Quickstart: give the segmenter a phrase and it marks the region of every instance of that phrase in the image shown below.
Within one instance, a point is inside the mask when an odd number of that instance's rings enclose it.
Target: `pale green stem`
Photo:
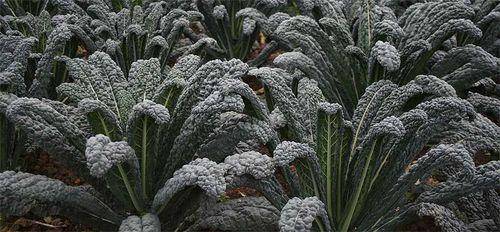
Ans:
[[[347,232],[350,226],[351,221],[355,211],[364,183],[369,167],[371,160],[372,155],[376,144],[376,142],[374,142],[372,146],[369,154],[365,162],[361,178],[353,198],[350,202],[349,208],[347,212],[347,215],[342,225],[341,230],[343,232]]]
[[[315,174],[312,169],[311,167],[312,166],[308,164],[309,173],[310,173],[312,181],[315,194],[318,198],[321,198],[318,186],[315,178]]]
[[[328,214],[330,218],[333,218],[333,212],[332,205],[333,207],[332,198],[332,171],[331,142],[331,134],[330,117],[326,117],[328,118],[327,127],[327,156],[326,154],[327,162],[327,174],[326,172],[327,178],[327,208]]]
[[[146,175],[147,167],[147,117],[144,117],[143,123],[142,134],[142,152],[141,163],[142,163],[141,168],[141,172],[142,188],[143,194],[147,199],[147,180],[146,182],[147,174]]]
[[[138,201],[134,191],[131,186],[128,177],[121,164],[117,164],[118,169],[126,188],[128,193],[135,208],[138,212],[143,213],[143,210]],[[98,117],[103,127],[104,133],[105,131],[106,136],[110,137],[110,132],[109,132],[105,123],[100,116]]]
[[[353,156],[357,146],[358,135],[359,135],[362,124],[363,123],[374,98],[375,97],[372,97],[369,102],[360,120],[357,128],[355,132],[351,148],[351,151],[349,157],[349,161],[351,160]],[[379,89],[377,92],[380,91]],[[373,94],[376,95],[377,93]]]
[[[5,215],[0,213],[0,230],[3,230],[4,224],[5,226],[6,217]]]
[[[321,220],[317,218],[315,220],[318,225],[319,231],[323,232],[327,230],[325,229],[323,224]]]
[[[390,150],[387,153],[384,158],[384,159],[381,164],[378,168],[375,174],[371,180],[370,183],[368,190],[368,192],[370,191],[373,186],[373,185],[380,174],[381,171],[383,167],[387,161],[388,158],[390,153],[391,153],[394,146],[392,146]]]
[[[337,172],[336,187],[337,185],[336,192],[336,209],[337,217],[340,217],[341,213],[341,208],[342,204],[341,199],[342,201],[342,191],[341,186],[343,178],[342,175],[342,150],[343,140],[341,139],[339,150],[340,152],[337,154],[339,158],[339,161],[337,165]]]
[[[128,193],[129,193],[131,199],[134,206],[138,212],[142,214],[143,212],[143,210],[138,201],[136,196],[135,195],[134,191],[131,186],[126,173],[121,165],[122,164],[117,164],[118,169],[122,178]]]
[[[166,99],[165,97],[164,107],[168,108],[168,107],[170,103],[170,98],[172,97],[173,93],[174,90],[172,89],[170,89],[168,94],[167,95]]]

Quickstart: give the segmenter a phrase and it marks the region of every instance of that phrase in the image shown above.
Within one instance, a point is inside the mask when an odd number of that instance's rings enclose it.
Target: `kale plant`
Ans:
[[[388,79],[397,84],[405,84],[422,74],[430,74],[441,78],[453,86],[461,97],[467,98],[470,91],[474,102],[479,98],[472,93],[479,93],[498,104],[498,92],[495,90],[500,68],[500,59],[487,52],[492,50],[479,42],[486,41],[483,37],[496,37],[487,29],[494,17],[496,10],[490,10],[499,2],[492,2],[487,4],[470,6],[460,1],[436,1],[413,4],[397,16],[390,7],[396,8],[387,2],[361,1],[348,1],[344,3],[337,1],[298,1],[298,7],[304,16],[295,16],[281,23],[274,33],[274,38],[282,44],[288,44],[293,50],[278,57],[273,61],[276,65],[292,72],[300,72],[316,80],[328,101],[340,103],[350,119],[359,99],[370,84],[382,79]],[[484,46],[482,48],[472,43]],[[480,20],[485,20],[483,25]]]
[[[286,6],[287,1],[281,0],[224,0],[220,1],[194,0],[197,9],[203,16],[202,24],[206,34],[210,37],[215,39],[220,49],[218,57],[224,57],[229,59],[236,58],[243,60],[247,60],[250,52],[259,38],[259,32],[264,36],[270,36],[282,20],[290,17],[286,14],[281,12]],[[274,50],[272,45],[269,45],[267,49],[261,54],[259,59],[266,57]]]
[[[499,0],[462,1],[338,0],[169,0],[0,0],[0,215],[63,215],[75,221],[95,225],[95,229],[127,231],[269,230],[294,231],[368,231],[401,229],[423,218],[430,218],[443,231],[497,231],[500,227],[500,162],[500,117]],[[48,151],[63,166],[74,169],[85,182],[83,186],[72,186],[48,177],[24,172],[15,162],[21,153],[37,150]],[[228,199],[226,191],[256,190],[259,196]]]
[[[104,228],[119,227],[125,231],[147,225],[159,230],[172,230],[182,225],[184,219],[195,213],[201,203],[210,204],[214,207],[222,207],[220,212],[211,213],[224,215],[224,207],[231,211],[235,209],[226,206],[215,206],[218,197],[222,196],[227,187],[235,188],[239,186],[238,177],[247,174],[259,179],[272,175],[274,171],[261,166],[266,164],[270,158],[260,153],[237,149],[240,142],[253,141],[258,144],[277,145],[277,136],[268,124],[267,113],[250,88],[239,79],[248,72],[249,66],[238,60],[223,61],[215,60],[202,65],[200,56],[190,55],[181,58],[166,75],[161,75],[159,59],[139,60],[133,63],[127,77],[107,53],[95,52],[86,60],[75,58],[59,57],[65,64],[74,82],[61,84],[56,90],[66,104],[45,99],[19,98],[10,103],[6,110],[8,119],[27,135],[32,147],[43,149],[76,170],[92,186],[72,187],[46,177],[11,171],[4,172],[0,181],[2,213],[10,215],[21,215],[29,211],[43,213],[51,206],[56,206],[53,212],[68,216],[79,221],[93,221]],[[265,210],[269,218],[260,218],[268,223],[277,222],[277,212],[252,206],[250,201],[226,203],[245,210],[241,214],[258,214],[259,210]],[[203,227],[217,226],[216,221],[204,222]],[[249,226],[259,227],[250,221]],[[241,222],[234,221],[234,228]],[[204,195],[213,200],[207,202]]]
[[[281,209],[280,230],[285,231],[308,230],[314,229],[322,231],[339,230],[392,230],[419,217],[433,217],[439,227],[445,230],[458,229],[496,228],[496,211],[488,214],[488,209],[495,209],[500,199],[495,191],[499,186],[498,161],[492,161],[476,167],[473,161],[474,157],[483,153],[498,154],[500,150],[500,128],[485,117],[475,112],[473,106],[465,100],[458,98],[455,89],[444,81],[433,76],[418,76],[407,84],[399,87],[388,80],[381,80],[369,86],[359,101],[351,120],[347,120],[341,105],[336,103],[326,103],[316,82],[306,77],[294,76],[280,69],[266,67],[252,70],[248,73],[257,77],[264,85],[266,102],[271,114],[272,124],[284,141],[271,151],[277,168],[283,177],[283,181],[261,181],[257,183],[250,181],[246,184],[260,190],[272,204]],[[464,199],[473,199],[478,202],[477,206],[467,205]],[[430,148],[432,149],[420,158],[416,155]],[[431,186],[430,181],[438,182]],[[414,98],[422,95],[426,98]]]
[[[84,57],[87,53],[91,53],[98,50],[90,35],[90,30],[85,24],[86,20],[80,20],[74,15],[56,15],[52,17],[45,9],[40,15],[35,16],[28,13],[27,15],[15,16],[8,15],[2,16],[3,25],[5,30],[5,35],[2,35],[2,40],[8,43],[22,38],[30,38],[37,41],[32,47],[29,55],[26,70],[23,76],[25,80],[31,96],[39,96],[55,98],[55,87],[61,83],[68,81],[67,72],[64,66],[54,60],[55,56],[64,55],[71,57]]]
[[[212,46],[213,42],[208,38],[198,38],[189,27],[190,21],[198,20],[203,16],[195,11],[185,11],[176,7],[182,6],[182,2],[168,3],[164,1],[138,5],[128,1],[115,0],[111,1],[98,0],[94,1],[72,1],[52,0],[48,1],[38,1],[42,9],[39,14],[9,14],[2,16],[2,29],[6,34],[37,38],[38,42],[30,56],[30,71],[26,76],[41,83],[32,87],[33,91],[43,97],[55,98],[55,89],[59,84],[72,81],[69,77],[65,66],[58,61],[55,57],[63,55],[73,58],[84,58],[98,50],[108,52],[120,66],[123,72],[127,74],[131,64],[140,59],[158,58],[161,62],[161,70],[168,69],[168,62],[174,62],[177,57],[190,53],[196,53],[203,54],[206,46]],[[15,11],[10,8],[12,4],[4,4],[5,12]],[[180,45],[179,41],[185,36],[189,38]]]
[[[98,4],[89,4],[87,11],[89,15],[93,17],[91,25],[96,42],[101,49],[111,55],[121,68],[126,75],[132,63],[141,59],[158,58],[160,62],[163,71],[168,68],[167,63],[172,63],[178,57],[186,53],[194,53],[203,54],[205,47],[213,46],[214,41],[208,38],[199,38],[190,27],[191,22],[201,20],[202,15],[195,11],[183,10],[182,5],[182,1],[175,1],[169,2],[159,1],[127,8],[123,8],[115,13],[112,8],[102,3]]]

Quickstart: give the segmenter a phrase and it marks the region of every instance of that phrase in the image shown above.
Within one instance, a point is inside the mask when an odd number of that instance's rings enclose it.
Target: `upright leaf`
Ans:
[[[342,211],[345,206],[346,191],[345,191],[347,179],[347,169],[349,161],[348,156],[353,133],[351,123],[344,120],[341,107],[337,104],[321,103],[318,110],[317,127],[316,153],[320,161],[322,172],[326,181],[326,202],[328,215],[332,218],[336,218],[338,223],[342,216]]]
[[[165,107],[148,100],[146,100],[134,106],[129,116],[129,120],[127,123],[127,138],[129,143],[132,147],[137,155],[140,163],[141,171],[142,194],[147,198],[153,194],[154,186],[160,178],[155,175],[155,171],[160,168],[161,163],[157,163],[160,159],[157,146],[162,146],[160,138],[163,134],[165,128],[170,119],[169,111]]]

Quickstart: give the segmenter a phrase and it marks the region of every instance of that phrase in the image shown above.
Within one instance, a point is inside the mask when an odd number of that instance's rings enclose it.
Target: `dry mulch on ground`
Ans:
[[[0,231],[1,232],[27,231],[37,231],[56,232],[79,231],[83,232],[88,231],[92,231],[89,227],[71,223],[71,221],[67,219],[54,216],[55,217],[50,216],[42,218],[38,218],[35,216],[31,217],[27,216],[27,217],[14,218],[10,218],[6,221],[6,225]]]

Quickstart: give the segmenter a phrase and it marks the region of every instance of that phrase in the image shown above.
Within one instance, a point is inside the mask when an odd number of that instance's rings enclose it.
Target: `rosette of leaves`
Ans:
[[[318,83],[302,75],[291,75],[283,70],[272,68],[260,68],[248,72],[262,82],[265,90],[265,100],[271,114],[275,128],[284,142],[271,151],[279,172],[283,176],[284,182],[267,184],[265,195],[281,212],[280,229],[284,231],[309,230],[395,230],[400,224],[410,223],[416,217],[433,217],[444,230],[460,224],[464,228],[480,227],[482,221],[489,226],[495,223],[495,214],[489,214],[488,209],[496,207],[499,198],[491,191],[498,188],[498,161],[492,161],[476,167],[472,161],[483,154],[497,155],[500,150],[500,129],[493,122],[474,111],[473,106],[465,100],[458,98],[455,89],[444,81],[434,76],[419,76],[401,87],[387,80],[381,80],[369,86],[359,101],[352,117],[349,121],[340,104],[323,103],[326,99],[322,96]],[[461,197],[478,199],[477,194],[489,194],[494,196],[490,200],[481,201],[481,207],[466,206]],[[467,186],[471,188],[466,191],[451,190],[452,186]],[[460,218],[458,211],[467,212],[467,218]],[[433,149],[414,163],[429,147]],[[436,186],[421,183],[436,182],[440,179]],[[414,176],[408,183],[408,176]],[[456,207],[463,207],[454,213]]]
[[[73,58],[82,58],[97,51],[97,47],[89,32],[90,30],[87,25],[81,25],[89,22],[90,19],[73,15],[66,15],[64,16],[55,16],[52,20],[55,24],[53,29],[48,36],[44,49],[36,63],[37,65],[35,76],[37,84],[32,86],[30,91],[37,93],[38,96],[54,99],[56,98],[55,90],[61,83],[73,81],[68,75],[68,70],[61,61],[56,59],[57,56],[65,56]]]
[[[497,21],[499,1],[477,1],[472,4],[468,3],[446,2],[410,4],[399,18],[399,24],[403,26],[407,41],[417,45],[425,34],[430,35],[433,30],[428,30],[423,28],[440,28],[420,45],[417,52],[404,58],[405,54],[401,53],[401,62],[405,59],[413,60],[414,66],[406,70],[414,69],[413,73],[429,73],[443,79],[455,88],[459,96],[467,99],[473,104],[477,111],[498,122],[498,117],[493,109],[498,103],[499,93],[495,90],[498,86],[497,81],[500,70],[500,61],[495,46],[498,36],[497,26],[493,22]],[[435,20],[432,12],[444,9],[451,14]],[[405,77],[401,68],[399,80],[405,79],[410,80],[412,75]],[[450,20],[434,26],[430,24],[448,18]],[[400,42],[398,50],[405,44]],[[492,103],[484,105],[485,100]],[[393,8],[392,2],[389,7]]]
[[[257,228],[245,215],[259,215],[259,210],[265,210],[266,224],[277,221],[277,212],[271,211],[272,207],[262,208],[252,206],[251,202],[233,203],[221,202],[224,206],[217,206],[216,199],[227,189],[240,187],[240,178],[263,179],[275,172],[265,165],[270,158],[253,151],[262,145],[277,146],[277,136],[270,126],[267,111],[249,87],[239,79],[248,72],[249,66],[238,60],[223,61],[215,60],[202,65],[200,56],[190,55],[181,58],[167,74],[161,75],[159,59],[139,60],[133,63],[128,75],[124,74],[107,53],[95,52],[86,60],[63,57],[57,58],[65,64],[74,82],[61,84],[57,89],[58,94],[65,104],[45,99],[20,98],[10,103],[6,110],[8,119],[27,135],[31,146],[47,151],[62,163],[75,170],[92,187],[71,187],[47,178],[24,173],[4,172],[1,181],[2,213],[20,215],[28,212],[62,214],[77,220],[88,220],[104,228],[115,228],[119,225],[125,232],[131,228],[145,228],[149,225],[157,230],[173,230],[183,225],[183,220],[198,218],[208,211],[214,218],[223,217],[225,225],[236,229],[239,223],[246,223]],[[216,224],[219,220],[211,219],[199,224],[199,228],[219,228]],[[225,210],[238,210],[239,218],[247,220],[240,222]],[[200,202],[206,202],[204,195],[209,195],[211,205],[200,209]],[[21,180],[30,191],[20,191],[16,187]],[[43,211],[52,205],[59,206],[53,211]],[[55,193],[57,197],[48,197],[47,192]],[[210,211],[211,207],[218,207],[219,211]],[[140,215],[126,218],[130,214]]]
[[[321,1],[297,1],[297,7],[304,16],[296,16],[282,22],[275,31],[274,37],[291,48],[290,53],[285,53],[275,59],[275,64],[293,73],[300,72],[317,81],[328,101],[339,103],[347,113],[346,117],[351,117],[358,100],[368,85],[382,79],[387,79],[399,84],[405,84],[422,74],[431,74],[442,78],[456,88],[461,97],[465,97],[469,90],[482,88],[484,82],[498,75],[499,65],[498,59],[478,47],[470,44],[480,41],[483,34],[480,26],[473,22],[478,15],[470,6],[458,1],[431,2],[414,4],[398,17],[391,8],[372,1],[354,1],[341,4],[335,0],[321,5]],[[444,75],[451,74],[457,76],[457,80],[452,80]]]
[[[159,58],[162,70],[168,69],[168,65],[175,63],[175,59],[187,53],[204,54],[205,48],[213,46],[214,41],[207,38],[201,39],[190,27],[191,22],[201,20],[203,16],[199,13],[195,11],[190,11],[183,1],[155,1],[142,4],[132,4],[128,7],[124,7],[117,11],[113,8],[101,3],[96,3],[90,4],[86,9],[87,13],[93,17],[91,24],[92,29],[96,39],[96,44],[104,51],[111,55],[112,57],[126,75],[132,63],[141,59]]]
[[[414,62],[413,68],[408,66],[400,71],[398,80],[404,82],[411,80],[412,76],[428,71],[429,58],[433,57],[438,50],[450,50],[448,48],[459,47],[480,40],[483,32],[473,22],[475,15],[474,9],[460,2],[436,2],[434,3],[417,4],[410,6],[399,19],[400,23],[404,25],[405,39],[399,45],[399,49],[403,51],[401,56],[402,62]],[[445,13],[444,17],[440,17],[440,20],[436,21],[432,11],[437,12],[441,11]],[[404,47],[411,48],[405,52]],[[417,26],[423,30],[416,30]]]
[[[193,11],[185,11],[175,8],[186,5],[182,2],[149,2],[142,5],[135,2],[118,0],[108,1],[101,0],[93,1],[67,1],[53,0],[47,2],[45,10],[38,15],[29,14],[18,16],[3,16],[6,31],[38,38],[39,43],[34,47],[30,62],[30,67],[36,67],[28,74],[32,80],[35,76],[41,87],[33,90],[44,97],[55,99],[55,87],[64,82],[71,82],[66,69],[55,57],[63,54],[71,58],[84,58],[98,50],[104,51],[110,54],[126,75],[132,63],[140,59],[158,58],[161,62],[162,71],[167,68],[178,57],[190,53],[203,54],[206,46],[211,46],[213,42],[209,38],[199,39],[189,27],[190,21],[199,20],[202,15]],[[183,43],[178,42],[185,37],[189,39],[183,39]]]
[[[341,3],[337,1],[296,1],[298,10],[302,15],[293,17],[282,22],[275,31],[274,38],[292,49],[291,53],[284,53],[275,60],[276,65],[292,72],[299,71],[317,81],[325,97],[331,102],[336,102],[342,105],[348,116],[351,116],[358,100],[362,95],[365,88],[371,83],[380,79],[387,73],[393,72],[399,69],[400,63],[399,54],[392,41],[397,41],[402,35],[402,29],[397,25],[395,16],[390,14],[390,9],[382,7],[374,6],[373,2],[368,1],[361,7],[352,2],[352,7],[359,6],[359,19],[353,16],[356,12],[345,11]],[[374,23],[383,22],[391,25],[391,33],[388,37],[388,42],[375,44],[378,39],[374,38]],[[378,48],[370,55],[372,46]],[[351,5],[347,2],[345,8]],[[349,30],[354,26],[355,30]]]
[[[1,35],[7,44],[20,38],[36,38],[36,42],[31,49],[24,77],[27,83],[27,88],[31,88],[33,95],[46,97],[55,99],[55,87],[64,82],[70,81],[67,76],[67,71],[63,65],[57,62],[54,58],[60,55],[65,55],[72,58],[79,57],[83,57],[90,53],[94,52],[97,48],[90,34],[90,28],[87,26],[90,22],[90,18],[71,14],[65,15],[56,15],[52,17],[45,9],[40,15],[36,16],[29,14],[22,16],[1,16],[5,23],[5,35]],[[30,85],[34,81],[35,85]]]
[[[287,14],[280,12],[285,10],[287,5],[287,1],[279,0],[226,0],[218,1],[196,0],[195,2],[198,10],[203,16],[202,24],[205,33],[210,37],[216,40],[220,51],[217,58],[222,57],[227,59],[236,58],[246,61],[252,49],[258,41],[260,32],[264,36],[271,36],[274,30],[282,20],[289,18]],[[265,46],[262,52],[253,61],[254,66],[262,63],[268,55],[277,49],[277,43],[273,42]]]
[[[29,59],[29,72],[25,76],[29,79],[34,79],[35,71],[37,67],[37,63],[46,47],[47,38],[52,30],[52,24],[50,19],[50,15],[45,11],[43,15],[37,16],[30,15],[16,17],[10,16],[1,16],[3,22],[2,29],[2,35],[3,39],[7,39],[11,36],[10,41],[15,41],[22,37],[26,38],[33,37],[37,39],[37,43],[33,47]]]
[[[46,10],[50,8],[54,9],[61,2],[53,1],[21,1],[3,1],[1,6],[2,10],[0,41],[1,46],[0,57],[1,62],[0,73],[1,84],[0,93],[2,97],[2,109],[0,113],[2,131],[0,138],[2,145],[0,156],[0,169],[16,168],[18,156],[23,150],[24,141],[23,136],[5,116],[5,111],[8,104],[18,98],[27,96],[38,97],[44,96],[49,97],[47,93],[55,93],[55,86],[65,79],[65,68],[54,62],[54,56],[63,54],[72,57],[80,56],[79,49],[87,42],[89,49],[93,47],[92,43],[72,16],[55,16],[51,21],[51,16]],[[45,87],[52,88],[53,92],[47,91]],[[20,4],[15,9],[12,4]],[[55,94],[50,95],[55,99]],[[38,79],[34,76],[43,77]],[[6,14],[5,9],[9,9]]]

